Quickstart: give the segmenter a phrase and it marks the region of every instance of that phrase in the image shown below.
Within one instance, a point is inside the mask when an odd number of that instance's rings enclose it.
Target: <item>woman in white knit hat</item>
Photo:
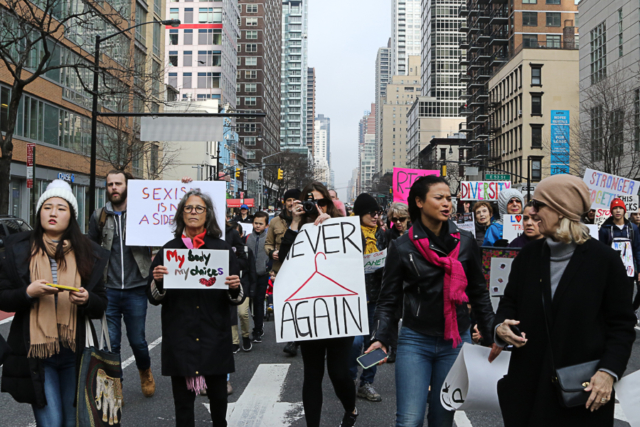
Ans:
[[[17,402],[32,404],[37,425],[41,427],[70,427],[76,425],[75,397],[78,382],[77,373],[85,341],[85,318],[101,318],[107,305],[102,273],[108,259],[108,253],[83,235],[77,222],[78,206],[70,186],[65,181],[55,180],[48,185],[47,189],[37,201],[35,230],[12,235],[5,239],[5,251],[0,253],[0,310],[16,313],[8,340],[12,351],[4,365],[2,380],[3,391],[10,393]],[[48,284],[69,286],[80,290],[68,291],[59,289]]]

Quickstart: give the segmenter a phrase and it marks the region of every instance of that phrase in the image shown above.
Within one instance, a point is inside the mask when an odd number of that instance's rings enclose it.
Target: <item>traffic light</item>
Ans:
[[[240,170],[238,169],[236,169],[235,176],[236,178],[240,178]]]
[[[445,164],[444,163],[441,167],[441,175],[442,177],[446,177],[447,175],[447,165]]]
[[[283,171],[280,167],[278,170],[278,175],[277,179],[280,180],[284,179],[283,178]]]

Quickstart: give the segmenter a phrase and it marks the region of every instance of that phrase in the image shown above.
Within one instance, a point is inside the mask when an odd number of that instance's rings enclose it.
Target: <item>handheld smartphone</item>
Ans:
[[[511,330],[516,336],[521,337],[521,332],[519,328],[515,325],[511,325],[509,326]]]
[[[367,354],[365,354],[357,358],[357,362],[365,369],[369,368],[377,364],[381,361],[385,359],[388,355],[381,349],[377,349]]]
[[[57,284],[47,283],[48,286],[57,288],[61,290],[73,291],[78,292],[79,290],[79,289],[74,287],[62,285]]]

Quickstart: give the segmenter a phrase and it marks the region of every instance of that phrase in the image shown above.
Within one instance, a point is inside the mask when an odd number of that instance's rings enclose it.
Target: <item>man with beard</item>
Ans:
[[[134,354],[136,363],[140,376],[142,393],[146,398],[155,394],[155,382],[150,368],[151,364],[148,347],[145,337],[145,327],[147,308],[146,284],[151,262],[151,251],[149,247],[126,246],[127,181],[133,177],[127,172],[112,170],[106,175],[106,190],[108,201],[104,207],[96,210],[91,217],[89,228],[89,238],[110,252],[109,261],[104,273],[108,304],[106,312],[110,339],[113,351],[119,354],[121,346],[121,323],[124,316],[128,339]]]

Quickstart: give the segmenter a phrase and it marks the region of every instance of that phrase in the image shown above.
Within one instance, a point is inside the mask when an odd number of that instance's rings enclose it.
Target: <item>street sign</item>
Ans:
[[[511,181],[511,177],[510,174],[487,174],[489,173],[485,174],[485,180],[488,181]]]
[[[35,157],[35,149],[36,143],[27,143],[27,188],[33,188],[34,177]]]

